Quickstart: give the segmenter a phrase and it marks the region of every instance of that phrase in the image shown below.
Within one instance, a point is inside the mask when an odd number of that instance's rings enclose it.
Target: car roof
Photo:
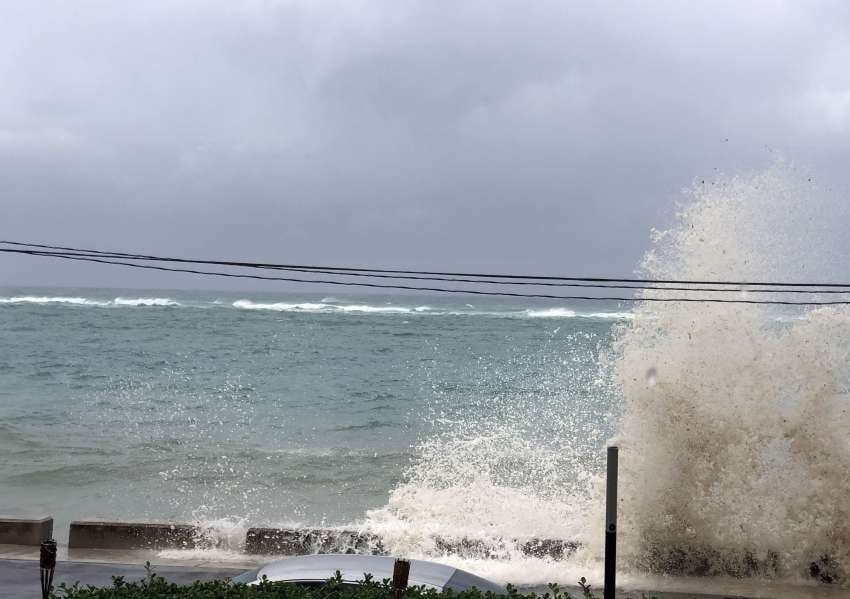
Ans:
[[[392,579],[395,557],[346,554],[321,554],[316,555],[292,557],[273,562],[261,568],[257,574],[258,579],[265,576],[272,581],[325,581],[334,576],[336,571],[340,572],[344,581],[355,582],[364,580],[364,573],[370,573],[374,580]],[[480,590],[504,593],[503,587],[470,573],[447,565],[421,560],[410,560],[409,586],[424,586],[439,589],[448,588],[459,591],[475,586]]]

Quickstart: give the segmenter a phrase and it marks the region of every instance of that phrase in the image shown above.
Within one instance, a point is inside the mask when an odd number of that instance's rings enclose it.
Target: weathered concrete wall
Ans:
[[[49,517],[34,519],[8,518],[0,517],[0,544],[38,546],[44,540],[52,538],[53,528],[53,519]]]
[[[128,549],[192,549],[202,542],[201,536],[197,527],[184,524],[107,522],[93,521],[76,521],[71,523],[69,537],[69,548]]]
[[[386,553],[383,541],[378,535],[348,530],[328,529],[294,529],[250,528],[246,536],[245,552],[251,554],[282,555],[305,555],[321,553],[349,553],[382,555]],[[578,544],[571,542],[547,539],[535,539],[526,541],[508,540],[497,543],[477,539],[436,537],[435,549],[440,553],[472,558],[494,559],[503,558],[520,553],[527,556],[555,559],[564,559],[576,551]]]
[[[284,555],[307,555],[321,553],[351,553],[381,555],[385,552],[379,536],[351,531],[327,529],[290,529],[252,528],[247,531],[245,549],[246,553],[253,554]]]
[[[515,540],[502,540],[495,544],[492,540],[486,540],[462,538],[435,537],[435,548],[439,553],[455,555],[467,558],[486,559],[506,559],[518,552],[525,556],[560,560],[568,557],[576,551],[579,545],[573,542],[550,539],[533,539],[526,541]]]

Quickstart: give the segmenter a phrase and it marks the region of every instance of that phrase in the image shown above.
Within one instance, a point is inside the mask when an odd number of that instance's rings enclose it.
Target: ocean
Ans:
[[[340,527],[378,533],[392,553],[450,562],[496,580],[531,585],[600,577],[604,517],[602,477],[606,444],[620,446],[619,562],[624,583],[649,573],[763,577],[796,583],[810,581],[811,562],[821,560],[845,589],[850,580],[850,307],[666,301],[673,299],[848,300],[847,292],[793,294],[744,285],[725,291],[638,290],[635,302],[551,302],[460,297],[210,292],[92,289],[0,289],[0,510],[11,515],[52,514],[61,540],[71,519],[111,518],[198,523],[228,542],[255,525]],[[635,267],[640,276],[654,280],[847,281],[846,235],[841,205],[812,186],[811,178],[781,164],[765,171],[694,185],[670,228],[652,233],[652,247]],[[566,561],[528,557],[510,544],[536,538],[579,542],[581,548]],[[437,539],[474,539],[482,555],[446,555]]]
[[[4,289],[0,290],[0,482],[6,514],[54,514],[61,539],[70,520],[88,517],[177,521],[231,521],[259,525],[349,525],[365,521],[368,511],[386,507],[391,491],[400,485],[429,441],[479,432],[536,438],[537,450],[556,454],[564,446],[580,450],[585,463],[598,467],[616,401],[594,386],[594,366],[599,349],[609,343],[611,327],[631,315],[615,304],[575,306],[416,296],[345,296],[92,289]],[[567,470],[551,481],[525,469],[527,456],[504,453],[495,473],[516,485],[569,485],[577,482]]]

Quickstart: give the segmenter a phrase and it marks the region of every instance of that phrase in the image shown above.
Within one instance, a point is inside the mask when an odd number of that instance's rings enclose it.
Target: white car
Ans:
[[[345,584],[355,584],[363,580],[366,573],[371,574],[373,580],[380,582],[385,579],[392,579],[396,558],[388,556],[321,554],[281,559],[233,578],[231,582],[251,585],[258,584],[264,577],[273,582],[287,582],[307,586],[323,584],[339,571]],[[422,586],[440,591],[447,589],[457,592],[475,588],[483,592],[490,591],[502,595],[506,594],[506,589],[502,586],[470,573],[447,565],[421,560],[410,560],[410,568],[408,586]]]

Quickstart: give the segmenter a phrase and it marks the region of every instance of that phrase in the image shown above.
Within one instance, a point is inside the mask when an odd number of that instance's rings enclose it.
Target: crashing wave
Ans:
[[[620,542],[623,568],[634,573],[649,570],[680,574],[770,575],[797,579],[818,573],[819,580],[839,581],[850,568],[850,400],[847,382],[850,371],[850,310],[846,307],[777,309],[769,306],[640,302],[632,313],[595,313],[593,317],[618,318],[610,349],[602,351],[599,375],[585,385],[590,398],[608,389],[621,399],[607,417],[620,423],[614,442],[620,445]],[[443,422],[419,447],[419,457],[383,508],[368,513],[365,526],[389,539],[390,549],[413,555],[440,555],[434,539],[447,534],[489,540],[496,554],[506,539],[543,535],[581,542],[583,548],[559,568],[598,573],[603,547],[604,495],[599,473],[605,442],[596,431],[570,426],[572,414],[601,408],[577,392],[563,395],[560,412],[547,412],[542,424],[539,406],[527,407],[521,395],[482,424],[480,415]],[[847,270],[838,207],[790,168],[779,166],[759,174],[697,185],[672,230],[654,233],[654,246],[642,262],[641,275],[665,279],[794,280],[828,279]],[[553,571],[548,562],[511,554],[476,563],[475,568],[499,579],[532,582]],[[536,310],[536,316],[581,317],[570,309]],[[648,289],[643,297],[661,297],[675,292]],[[573,458],[574,445],[584,443],[589,453]],[[568,435],[567,446],[551,445],[562,434]],[[459,557],[443,556],[444,560],[463,565]]]

